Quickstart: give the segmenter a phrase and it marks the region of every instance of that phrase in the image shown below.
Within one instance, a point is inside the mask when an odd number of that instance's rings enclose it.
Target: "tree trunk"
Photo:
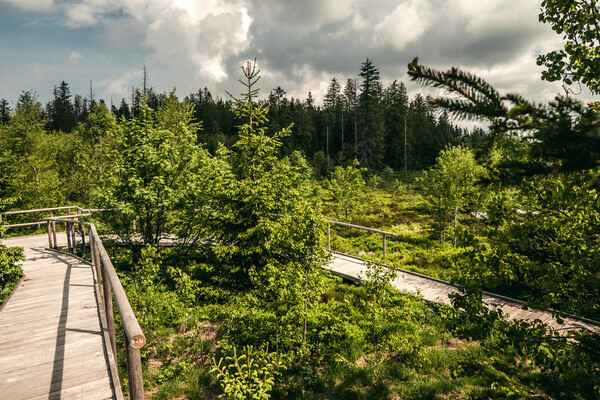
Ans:
[[[455,203],[454,214],[454,236],[453,241],[454,247],[456,247],[457,241],[457,233],[456,231],[457,227],[457,223],[458,205],[458,196],[457,199]]]

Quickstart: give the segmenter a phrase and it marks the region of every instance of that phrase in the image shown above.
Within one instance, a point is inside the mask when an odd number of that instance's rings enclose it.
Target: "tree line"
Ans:
[[[335,165],[347,165],[357,158],[362,167],[379,170],[388,167],[394,170],[422,170],[432,165],[441,150],[448,146],[476,140],[484,135],[482,130],[475,128],[472,132],[454,125],[445,112],[437,112],[429,104],[427,98],[418,93],[410,100],[405,84],[396,80],[386,87],[381,82],[379,71],[369,58],[362,64],[357,78],[349,78],[343,85],[336,77],[332,78],[321,105],[317,105],[311,93],[303,100],[290,98],[281,86],[271,90],[267,98],[258,102],[269,106],[267,127],[274,132],[293,123],[290,136],[283,139],[280,155],[289,155],[296,151],[303,153],[321,175],[330,172]],[[29,103],[39,103],[34,92],[22,91],[13,110],[6,99],[0,100],[0,124],[8,126],[18,110],[32,106],[39,112],[39,128],[46,132],[79,133],[97,104],[105,104],[105,100],[95,100],[92,87],[88,96],[73,95],[67,82],[63,81],[53,89],[53,97],[46,105]],[[198,142],[204,144],[212,154],[221,142],[229,147],[237,140],[239,120],[235,115],[233,101],[213,94],[205,87],[184,98],[194,106],[193,117],[199,128],[196,132]],[[145,78],[143,87],[134,89],[128,102],[124,97],[118,106],[111,103],[105,107],[118,121],[130,120],[140,113],[143,104],[155,110],[168,97],[168,93],[159,93],[147,85]]]

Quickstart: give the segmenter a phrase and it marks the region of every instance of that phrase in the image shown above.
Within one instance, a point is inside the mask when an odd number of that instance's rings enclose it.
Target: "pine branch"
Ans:
[[[505,106],[502,103],[502,99],[500,95],[492,86],[482,79],[454,67],[445,72],[439,71],[419,65],[417,57],[412,62],[408,64],[408,73],[412,80],[425,85],[444,88],[451,93],[456,93],[466,100],[450,100],[442,98],[438,98],[432,101],[432,104],[442,107],[446,107],[450,109],[452,113],[463,118],[496,118],[506,116],[507,111]]]

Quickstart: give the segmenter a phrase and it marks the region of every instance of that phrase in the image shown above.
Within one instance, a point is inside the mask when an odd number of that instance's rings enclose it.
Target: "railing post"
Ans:
[[[53,241],[54,245],[52,248],[56,249],[58,247],[57,243],[56,226],[55,221],[52,221],[51,223],[52,229]]]
[[[85,228],[82,222],[80,220],[79,222],[79,229],[82,239],[82,252],[84,251],[83,248],[85,248]]]
[[[96,276],[99,284],[103,279],[102,274],[102,268],[101,261],[99,256],[98,251],[96,240],[92,232],[92,228],[90,226],[89,231],[90,255],[92,263],[96,270]],[[104,293],[103,292],[99,293],[102,298],[102,304],[105,304],[104,297]]]
[[[49,247],[50,249],[53,248],[52,238],[51,227],[51,221],[47,221],[47,227],[48,235]]]
[[[0,225],[2,225],[3,217],[1,213],[0,214]],[[4,233],[1,229],[0,231],[0,238],[2,238],[4,234]]]
[[[107,273],[106,268],[102,268],[102,279],[104,298],[105,313],[107,322],[107,327],[111,343],[113,354],[116,358],[117,351],[116,350],[115,327],[114,322],[113,306],[112,297],[112,289],[110,281]]]
[[[331,233],[330,231],[331,225],[328,221],[327,226],[327,249],[328,251],[331,250]]]
[[[72,238],[73,252],[71,252],[75,255],[77,255],[76,240],[75,228],[75,224],[73,223],[71,223],[71,232]]]
[[[128,376],[129,380],[130,400],[144,400],[144,395],[143,380],[141,360],[140,350],[131,346],[126,335],[125,336],[125,341],[127,357]]]
[[[67,246],[68,252],[72,253],[72,249],[71,234],[70,229],[71,231],[71,223],[69,222],[65,222],[66,226],[67,244]]]
[[[383,238],[383,258],[385,261],[387,256],[386,239],[386,234],[382,234]]]

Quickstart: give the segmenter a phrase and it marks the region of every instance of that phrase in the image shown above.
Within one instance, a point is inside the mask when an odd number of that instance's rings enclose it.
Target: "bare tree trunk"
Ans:
[[[329,150],[329,126],[327,126],[326,131],[326,155],[327,163],[329,164],[330,159]]]
[[[341,149],[343,153],[344,147],[344,113],[342,108],[341,115]]]
[[[456,231],[457,227],[457,223],[458,205],[458,196],[457,199],[455,203],[454,214],[454,236],[453,241],[454,247],[456,247],[457,241],[457,235]]]

